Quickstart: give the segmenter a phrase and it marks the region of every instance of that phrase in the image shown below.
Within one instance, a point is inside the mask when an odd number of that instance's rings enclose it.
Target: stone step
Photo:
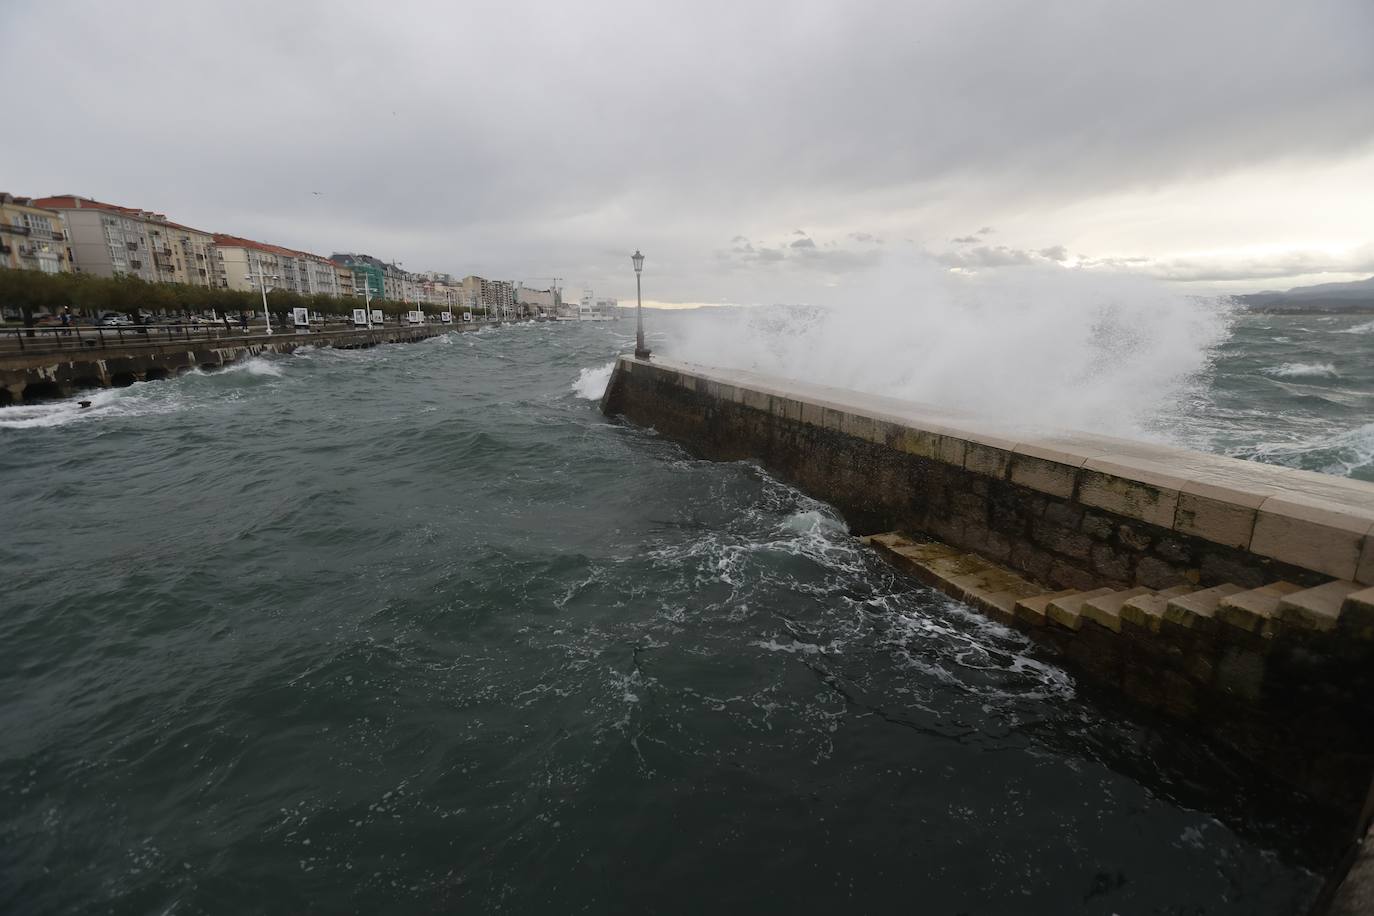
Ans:
[[[1245,590],[1242,587],[1227,583],[1172,598],[1167,601],[1162,621],[1188,629],[1207,629],[1214,624],[1213,615],[1222,598]]]
[[[1320,632],[1327,632],[1335,630],[1347,597],[1362,590],[1363,586],[1352,582],[1337,580],[1316,587],[1300,590],[1283,596],[1278,603],[1278,616],[1283,625],[1296,629]]]
[[[910,572],[923,582],[957,599],[970,604],[1003,623],[1013,622],[1016,601],[1044,593],[1043,587],[974,554],[966,553],[937,542],[914,540],[896,532],[867,537],[866,542],[881,551],[898,566]]]
[[[1283,597],[1303,590],[1300,585],[1279,581],[1254,589],[1234,593],[1221,598],[1213,615],[1217,621],[1266,638],[1272,638],[1277,631],[1279,623],[1279,604]]]
[[[1343,634],[1366,640],[1374,640],[1374,586],[1348,595],[1344,600],[1338,624]]]
[[[1179,585],[1160,591],[1127,599],[1122,605],[1120,615],[1123,627],[1133,626],[1152,633],[1158,634],[1167,602],[1172,598],[1189,594],[1197,590],[1193,585]]]
[[[1082,621],[1081,614],[1082,605],[1088,600],[1112,593],[1117,590],[1110,588],[1101,588],[1089,591],[1078,592],[1050,601],[1046,608],[1046,621],[1075,631],[1080,629]]]
[[[1153,590],[1146,587],[1135,587],[1128,589],[1117,591],[1087,600],[1081,607],[1080,615],[1083,620],[1092,622],[1118,633],[1121,631],[1121,607],[1127,601],[1134,598],[1152,594]]]
[[[1046,616],[1048,604],[1054,600],[1076,594],[1080,594],[1079,590],[1069,589],[1034,596],[1020,600],[1016,604],[1014,612],[1015,619],[1034,627],[1042,627],[1047,623]]]

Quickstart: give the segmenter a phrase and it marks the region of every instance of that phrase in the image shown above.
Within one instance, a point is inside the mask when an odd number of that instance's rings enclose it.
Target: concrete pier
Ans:
[[[0,406],[68,396],[84,389],[125,386],[134,382],[168,378],[194,368],[209,370],[266,352],[285,353],[304,346],[357,349],[385,343],[412,342],[455,331],[472,331],[490,325],[485,322],[433,324],[356,329],[348,327],[299,333],[290,328],[273,333],[162,339],[154,335],[139,341],[134,332],[126,332],[121,339],[98,342],[87,333],[88,348],[24,352],[11,347],[0,353]]]
[[[742,372],[620,357],[602,403],[603,411],[655,429],[706,458],[756,461],[774,474],[838,508],[856,532],[911,574],[1050,646],[1085,683],[1114,691],[1152,712],[1180,721],[1250,760],[1277,781],[1305,794],[1325,815],[1349,823],[1348,842],[1364,835],[1372,813],[1364,806],[1374,773],[1374,484],[1088,433],[1028,431],[950,410]]]

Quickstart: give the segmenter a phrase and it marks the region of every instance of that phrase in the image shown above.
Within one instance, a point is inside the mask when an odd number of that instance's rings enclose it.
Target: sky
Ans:
[[[317,252],[357,251],[399,261],[407,268],[595,289],[598,294],[633,299],[632,250],[645,251],[644,294],[650,304],[805,302],[836,305],[894,264],[981,275],[1018,266],[1146,274],[1182,288],[1242,292],[1374,275],[1374,3],[1369,0],[1162,0],[1127,4],[1086,0],[691,2],[242,2],[231,4],[0,1],[0,58],[13,79],[3,102],[7,138],[0,146],[0,190],[29,197],[71,193],[164,213],[177,222]]]

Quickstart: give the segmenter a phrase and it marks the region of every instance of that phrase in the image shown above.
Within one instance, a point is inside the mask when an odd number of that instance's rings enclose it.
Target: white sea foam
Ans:
[[[1260,443],[1254,447],[1235,450],[1235,454],[1274,463],[1303,468],[1341,476],[1349,476],[1353,470],[1374,464],[1374,422],[1328,434],[1319,434],[1297,439]]]
[[[1138,435],[1155,416],[1190,392],[1209,365],[1216,346],[1229,335],[1234,306],[1228,301],[1181,295],[1148,278],[1059,269],[1010,268],[969,277],[927,265],[887,265],[870,284],[859,280],[846,287],[844,307],[776,306],[722,310],[685,318],[682,330],[657,347],[664,355],[711,366],[744,369],[821,384],[958,408],[1032,426],[1081,428]]]
[[[226,373],[234,373],[241,372],[260,377],[283,377],[283,372],[279,364],[261,357],[253,357],[247,360],[233,363],[215,371]]]
[[[1374,333],[1374,321],[1371,321],[1342,330],[1337,333],[1359,334],[1369,334]]]
[[[1261,370],[1264,374],[1282,378],[1333,378],[1338,377],[1339,374],[1332,363],[1285,363],[1279,366],[1266,368]]]
[[[580,370],[578,378],[571,384],[571,390],[580,398],[591,400],[599,400],[603,395],[610,380],[614,366],[614,362],[608,362],[604,366],[593,368],[584,368]]]
[[[62,427],[71,424],[120,417],[131,417],[172,412],[183,406],[179,396],[148,396],[149,386],[163,386],[164,382],[140,383],[127,388],[99,390],[85,393],[77,397],[29,405],[22,405],[0,408],[0,429],[32,429]],[[79,405],[82,400],[90,401],[91,406],[83,408]]]

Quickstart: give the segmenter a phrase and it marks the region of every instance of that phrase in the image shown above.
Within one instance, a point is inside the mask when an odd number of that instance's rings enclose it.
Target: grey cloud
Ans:
[[[795,229],[792,234],[799,236],[805,236],[808,234],[803,230],[799,229]]]
[[[78,193],[166,213],[179,222],[317,251],[362,250],[424,268],[507,277],[556,274],[614,295],[633,296],[633,272],[603,251],[646,251],[645,294],[664,299],[775,301],[787,294],[773,277],[750,288],[716,270],[714,250],[742,225],[757,239],[787,236],[786,223],[835,227],[878,226],[891,237],[947,238],[962,231],[960,213],[1008,227],[1004,214],[1060,210],[1105,195],[1275,163],[1339,161],[1374,144],[1374,56],[1368,53],[1374,10],[1368,0],[1299,4],[1286,0],[1169,0],[1133,5],[1064,0],[1047,16],[1041,0],[1006,0],[991,30],[977,4],[882,2],[735,5],[724,15],[703,15],[699,2],[664,0],[648,18],[637,5],[603,0],[588,4],[465,4],[396,0],[384,8],[309,0],[210,5],[132,0],[88,5],[75,17],[63,4],[0,4],[0,56],[13,71],[43,73],[43,90],[6,97],[5,120],[61,142],[6,148],[4,189],[20,194]],[[817,262],[764,247],[746,253],[756,261],[812,272]],[[129,87],[157,86],[158,105],[129,105]],[[1006,260],[1014,250],[975,242],[975,260]],[[205,105],[205,85],[226,73],[222,105]],[[626,115],[626,131],[599,129],[610,112]],[[783,79],[800,59],[808,63],[804,79]]]
[[[957,244],[978,244],[981,240],[978,236],[973,235],[951,239],[952,243]]]
[[[936,256],[936,260],[946,266],[973,269],[1024,265],[1033,263],[1038,259],[1030,252],[1025,250],[1009,248],[1005,246],[980,246],[975,248],[968,249]]]
[[[1336,253],[1321,251],[1294,251],[1262,257],[1199,259],[1121,259],[1089,261],[1085,266],[1131,269],[1169,280],[1197,282],[1214,282],[1252,280],[1259,281],[1286,277],[1325,274],[1374,274],[1374,243],[1369,243],[1346,252]]]
[[[1066,260],[1068,256],[1067,249],[1062,244],[1041,249],[1036,253],[1041,257],[1051,260],[1061,262]]]
[[[816,248],[815,243],[809,238],[802,238],[796,240],[791,243],[790,247],[795,249],[804,248]]]

